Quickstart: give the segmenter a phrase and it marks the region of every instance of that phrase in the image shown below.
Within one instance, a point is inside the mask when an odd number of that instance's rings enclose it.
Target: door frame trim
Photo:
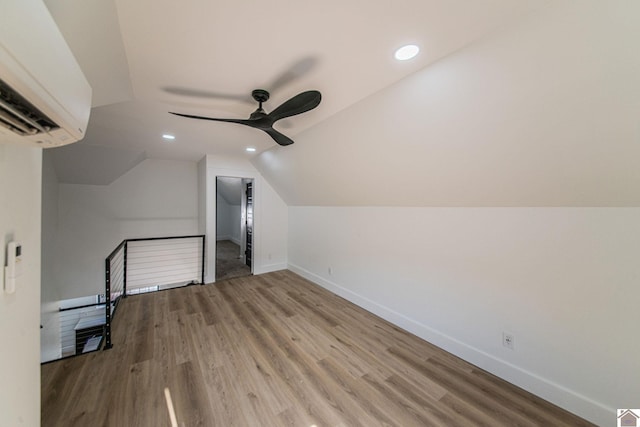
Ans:
[[[258,225],[256,220],[258,207],[258,180],[256,176],[248,172],[238,171],[228,171],[228,174],[224,169],[210,168],[212,173],[210,177],[207,172],[207,179],[213,179],[213,196],[211,202],[206,205],[212,207],[213,215],[213,219],[212,224],[209,217],[207,220],[207,228],[211,227],[211,232],[207,233],[208,247],[208,253],[213,254],[213,262],[207,262],[206,276],[205,283],[215,283],[216,277],[215,264],[217,249],[217,177],[237,178],[243,180],[250,180],[253,184],[253,214],[254,218],[253,222],[252,245],[252,258],[251,273],[253,276],[255,268],[256,250],[258,237],[256,230]],[[242,188],[242,210],[244,210],[244,200],[246,196]],[[244,255],[243,250],[244,243],[241,246],[241,253],[244,261]],[[241,242],[246,241],[241,230]],[[241,218],[241,225],[243,222],[243,218]]]

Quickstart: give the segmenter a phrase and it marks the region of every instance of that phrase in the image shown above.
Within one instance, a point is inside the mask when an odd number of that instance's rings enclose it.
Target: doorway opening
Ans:
[[[251,275],[253,270],[252,264],[253,254],[253,179],[248,178],[217,176],[216,181],[216,260],[215,277],[216,281]]]

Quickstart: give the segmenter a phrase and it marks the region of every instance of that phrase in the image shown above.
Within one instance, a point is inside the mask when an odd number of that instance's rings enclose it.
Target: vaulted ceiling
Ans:
[[[110,159],[116,171],[127,167],[133,160],[148,157],[197,160],[206,154],[249,157],[289,205],[512,206],[634,206],[640,204],[640,173],[634,162],[639,156],[640,71],[638,2],[619,0],[464,0],[344,1],[302,2],[279,0],[273,2],[129,0],[70,2],[45,0],[94,89],[94,107],[85,141],[55,150],[59,171],[81,161],[89,165]],[[280,147],[263,132],[234,124],[199,121],[171,116],[168,111],[220,117],[246,118],[256,105],[246,100],[255,87],[273,92],[265,107],[268,112],[302,90],[320,89],[324,99],[317,109],[279,123],[279,129],[297,142],[291,147]],[[107,183],[114,175],[89,166],[86,173],[65,178],[68,182]],[[408,62],[394,61],[393,50],[407,42],[420,45],[421,55]],[[177,136],[172,143],[161,139],[163,132]],[[258,149],[254,155],[243,151],[248,145]]]

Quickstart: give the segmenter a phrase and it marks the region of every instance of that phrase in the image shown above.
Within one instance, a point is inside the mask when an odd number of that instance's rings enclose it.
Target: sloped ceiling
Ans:
[[[253,161],[289,205],[451,206],[640,206],[640,59],[640,2],[614,1],[569,1],[556,3],[506,27],[342,111],[299,135],[297,144],[287,149],[275,148],[262,153]]]
[[[242,196],[242,178],[232,177],[217,177],[216,182],[217,185],[216,190],[219,195],[230,205],[240,205]]]
[[[44,1],[83,70],[93,89],[92,106],[95,107],[133,100],[133,93],[129,76],[129,69],[120,31],[119,23],[115,4],[111,1],[91,0],[76,2],[53,0]]]
[[[93,145],[143,154],[151,158],[198,160],[205,154],[249,158],[289,205],[460,206],[638,206],[640,202],[639,133],[640,91],[640,2],[621,0],[480,0],[329,1],[306,3],[284,0],[269,2],[138,0],[90,1],[77,8],[56,0],[46,0],[98,95],[85,140],[69,148]],[[264,107],[269,111],[301,90],[318,89],[324,94],[319,108],[282,123],[280,129],[297,141],[292,147],[279,147],[261,131],[227,123],[204,122],[169,116],[168,111],[244,119],[256,107],[245,98],[257,86],[272,90],[272,97]],[[392,60],[393,49],[410,41],[423,47],[417,59],[402,63]],[[72,167],[71,156],[61,156],[56,169]],[[176,140],[168,144],[159,137],[164,133],[175,133]],[[244,152],[246,146],[257,147],[257,155]]]
[[[58,183],[94,185],[108,185],[140,163],[146,158],[146,154],[142,152],[112,148],[108,146],[92,145],[68,145],[55,150],[45,150],[44,156],[51,156],[56,172]],[[58,165],[70,164],[72,167],[55,167]]]
[[[248,146],[256,147],[258,153],[273,147],[276,143],[261,131],[232,124],[197,121],[169,115],[168,111],[220,117],[246,118],[257,106],[246,99],[254,88],[271,90],[271,99],[263,106],[269,111],[301,91],[315,89],[322,91],[323,101],[317,109],[278,124],[279,129],[296,140],[299,134],[342,110],[432,63],[549,3],[549,0],[400,0],[298,2],[293,0],[277,0],[269,2],[221,0],[209,1],[187,0],[178,2],[167,0],[89,0],[82,3],[45,0],[91,83],[96,96],[86,138],[78,144],[107,146],[112,149],[145,152],[151,158],[171,158],[197,161],[206,154],[225,156],[250,157],[244,150]],[[405,43],[418,43],[423,50],[415,60],[400,63],[392,58],[394,50]],[[173,133],[177,139],[169,143],[162,140],[162,133]],[[58,159],[56,169],[74,167]]]

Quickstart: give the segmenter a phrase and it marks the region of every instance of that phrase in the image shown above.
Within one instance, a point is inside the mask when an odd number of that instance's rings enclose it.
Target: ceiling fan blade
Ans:
[[[300,78],[311,71],[315,67],[317,60],[315,57],[309,56],[301,59],[293,64],[287,69],[280,74],[272,81],[264,86],[270,91],[274,92]]]
[[[188,118],[224,122],[243,124],[252,127],[260,129],[264,131],[269,135],[280,145],[284,146],[293,144],[294,141],[271,127],[265,127],[263,120],[239,119],[215,118],[171,112],[170,114]]]
[[[240,95],[218,92],[195,89],[184,87],[167,86],[161,89],[165,92],[174,95],[184,96],[196,98],[213,98],[240,101],[249,103],[253,102],[252,97],[245,95]]]
[[[214,121],[234,123],[242,124],[247,125],[252,127],[256,127],[255,120],[245,119],[241,119],[219,118],[214,118],[194,115],[182,114],[183,113],[168,112],[171,114],[187,118],[198,119]]]
[[[267,116],[275,122],[280,119],[300,114],[315,108],[321,103],[321,92],[313,90],[300,93],[282,104],[270,113]]]
[[[279,145],[284,146],[290,145],[294,143],[294,141],[289,138],[281,133],[272,128],[269,128],[265,129],[261,129],[263,130],[273,138]]]

